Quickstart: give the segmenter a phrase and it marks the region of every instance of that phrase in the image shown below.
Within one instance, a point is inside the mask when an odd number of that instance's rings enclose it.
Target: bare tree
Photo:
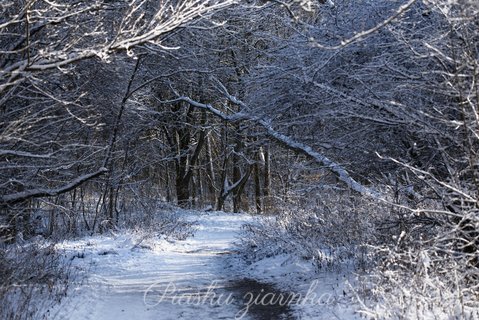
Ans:
[[[17,211],[14,207],[21,208],[31,206],[30,199],[38,197],[52,197],[71,191],[85,182],[106,172],[110,162],[123,112],[129,96],[127,87],[132,86],[128,76],[120,80],[122,89],[128,94],[110,90],[120,83],[101,83],[102,90],[97,91],[107,103],[103,105],[97,105],[99,96],[90,94],[99,88],[98,82],[92,86],[95,70],[112,61],[116,72],[129,72],[133,67],[131,60],[116,61],[118,54],[125,53],[131,57],[146,52],[166,52],[171,49],[163,45],[166,37],[198,19],[205,19],[211,14],[232,5],[234,1],[169,1],[160,3],[152,1],[114,2],[97,1],[79,2],[66,0],[53,2],[35,1],[1,3],[2,17],[0,21],[0,111],[2,115],[0,126],[0,165],[1,169],[0,202],[7,225],[25,214],[5,214]],[[114,82],[117,78],[106,79],[100,75],[97,80]]]

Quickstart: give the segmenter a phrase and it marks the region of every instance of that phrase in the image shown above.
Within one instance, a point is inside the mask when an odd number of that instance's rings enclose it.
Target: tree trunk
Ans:
[[[189,152],[192,139],[191,127],[194,123],[193,111],[194,109],[191,105],[186,112],[186,124],[189,124],[183,128],[178,128],[176,131],[176,147],[177,151],[176,168],[176,180],[177,202],[179,206],[184,207],[189,203],[191,196],[190,184],[193,174],[195,166],[199,158],[201,149],[203,148],[206,138],[206,131],[202,128],[199,133],[196,148],[191,156]],[[200,124],[204,125],[207,120],[206,110],[201,112],[201,119]],[[173,111],[178,112],[179,108],[177,105]]]
[[[190,199],[190,196],[189,181],[180,177],[179,180],[177,177],[176,182],[176,186],[177,202],[180,207],[187,207]]]
[[[226,153],[225,154],[223,164],[221,171],[221,183],[222,183],[221,187],[220,192],[217,198],[216,210],[219,211],[223,210],[224,203],[227,195],[225,186],[227,185],[227,161],[228,161]]]
[[[271,209],[272,204],[271,197],[271,189],[270,191],[271,183],[271,179],[270,158],[270,152],[269,145],[267,145],[264,149],[264,185],[263,189],[264,199],[263,203],[264,205],[264,212],[269,212]]]
[[[211,139],[210,135],[207,135],[206,140],[207,146],[207,175],[208,181],[206,181],[208,188],[208,201],[213,204],[216,198],[216,190],[215,185],[216,181],[216,177],[214,169],[213,157],[211,143]]]
[[[261,190],[260,170],[258,162],[259,160],[259,155],[257,154],[256,153],[256,158],[253,166],[254,176],[255,196],[255,201],[256,213],[261,215],[262,211]]]

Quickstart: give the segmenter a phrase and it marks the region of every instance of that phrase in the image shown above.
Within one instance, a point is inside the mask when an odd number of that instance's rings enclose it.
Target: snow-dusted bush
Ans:
[[[120,225],[122,229],[132,229],[133,233],[137,236],[138,242],[136,246],[150,242],[153,240],[153,242],[158,238],[179,240],[183,240],[193,235],[196,230],[194,221],[189,220],[187,213],[174,206],[164,204],[164,206],[158,207],[154,215],[148,216],[146,222],[143,220],[132,220],[125,224]]]
[[[299,206],[292,204],[283,206],[284,210],[277,215],[246,227],[246,235],[243,239],[244,248],[250,259],[259,259],[280,253],[290,253],[307,260],[311,260],[318,268],[329,267],[337,267],[348,261],[353,261],[358,264],[362,264],[368,261],[367,256],[366,245],[375,239],[375,225],[374,220],[379,217],[380,211],[372,202],[345,194],[323,194],[308,205]]]
[[[437,30],[442,32],[431,38],[425,47],[429,55],[441,63],[435,67],[444,79],[434,84],[437,92],[447,93],[447,97],[436,102],[434,108],[443,110],[435,116],[431,116],[414,130],[421,134],[427,145],[433,146],[432,152],[427,153],[430,159],[437,153],[442,161],[435,164],[429,161],[427,166],[412,162],[402,163],[422,183],[419,198],[424,202],[421,207],[403,208],[408,215],[414,216],[415,223],[402,230],[396,240],[396,244],[388,243],[372,247],[377,263],[363,283],[370,289],[373,299],[364,301],[363,310],[370,318],[381,319],[479,319],[479,217],[477,171],[478,138],[477,131],[479,124],[477,110],[479,100],[478,91],[470,88],[477,87],[478,53],[478,38],[479,8],[476,1],[452,1],[434,0],[428,2],[429,7],[440,19],[441,27]],[[429,226],[425,231],[419,229],[418,221],[427,221]],[[442,128],[429,131],[424,128]]]
[[[442,214],[425,213],[426,208],[418,206],[416,212],[409,208],[399,207],[400,203],[381,204],[370,200],[349,197],[329,196],[313,206],[296,210],[292,207],[278,214],[247,226],[243,239],[243,251],[250,262],[281,254],[288,254],[310,260],[320,269],[325,267],[336,268],[353,266],[358,274],[358,281],[353,285],[351,298],[357,302],[361,313],[368,319],[479,319],[479,304],[477,299],[479,292],[479,253],[469,248],[478,238],[463,233],[467,230],[479,230],[479,217],[476,209],[463,213],[458,221]],[[426,204],[431,211],[431,203]]]
[[[403,232],[397,239],[396,246],[384,245],[371,248],[378,263],[375,267],[369,270],[367,275],[361,275],[357,289],[357,297],[362,305],[362,311],[368,318],[377,319],[479,319],[479,303],[477,298],[479,293],[479,270],[477,264],[479,252],[467,252],[467,246],[472,241],[462,237],[464,226],[460,224],[449,224],[445,222],[434,237],[417,240],[406,239],[411,236]],[[463,220],[477,229],[479,218],[476,213],[469,213],[464,216]],[[406,241],[408,242],[407,247],[401,244]]]
[[[49,245],[42,241],[36,241],[23,244],[5,245],[0,248],[0,306],[0,318],[12,320],[48,318],[49,309],[58,302],[65,296],[69,281],[72,275],[71,271],[51,244]]]
[[[389,252],[387,259],[382,267],[374,270],[372,274],[363,277],[362,284],[355,289],[359,290],[357,297],[362,307],[360,312],[371,319],[479,319],[479,304],[477,300],[477,288],[470,287],[470,272],[463,273],[464,262],[453,259],[445,259],[436,252],[424,248],[419,250],[406,252]]]

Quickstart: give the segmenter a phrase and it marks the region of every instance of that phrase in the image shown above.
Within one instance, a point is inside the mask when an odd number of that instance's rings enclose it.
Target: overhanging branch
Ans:
[[[214,115],[225,121],[231,122],[244,121],[251,121],[263,128],[267,132],[268,136],[281,144],[287,148],[306,155],[335,174],[339,180],[345,184],[351,189],[359,193],[377,198],[381,198],[380,192],[361,184],[351,177],[347,170],[337,163],[303,143],[299,142],[288,136],[281,133],[273,128],[270,122],[266,120],[242,111],[229,115],[215,108],[211,105],[198,102],[188,97],[182,96],[173,101],[184,101],[195,107],[209,111]],[[243,111],[249,109],[244,103],[235,97],[228,94],[223,87],[223,91],[230,101],[241,106]]]
[[[48,189],[38,188],[34,189],[6,195],[0,197],[0,205],[10,205],[24,201],[29,199],[36,198],[54,196],[65,193],[74,189],[89,180],[99,176],[108,171],[106,168],[103,167],[98,170],[92,173],[88,174],[78,177],[67,184],[58,188],[52,189]]]

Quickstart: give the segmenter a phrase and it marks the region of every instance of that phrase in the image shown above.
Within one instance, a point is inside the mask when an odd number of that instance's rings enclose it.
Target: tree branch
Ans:
[[[328,50],[337,50],[345,47],[353,43],[363,40],[370,35],[374,33],[391,23],[407,11],[417,0],[411,0],[403,5],[399,7],[397,11],[392,15],[388,18],[377,25],[371,28],[356,34],[350,38],[341,41],[340,45],[333,46],[323,45],[317,42],[313,39],[312,45],[315,47]]]
[[[380,198],[381,194],[377,191],[361,184],[352,178],[348,172],[339,164],[329,159],[329,158],[314,150],[309,146],[303,143],[296,141],[292,138],[281,133],[274,129],[270,122],[266,120],[250,114],[242,112],[238,112],[231,115],[228,115],[215,108],[211,105],[198,102],[188,97],[181,96],[173,101],[184,101],[195,107],[206,110],[223,120],[230,122],[234,122],[246,120],[254,122],[267,131],[268,136],[272,138],[287,148],[306,155],[311,158],[320,165],[324,166],[334,174],[336,175],[339,180],[347,185],[351,189],[357,192],[376,198]],[[230,101],[243,107],[243,110],[249,110],[249,108],[241,101],[235,97],[230,95],[226,92],[224,92]],[[222,91],[225,91],[224,86]]]
[[[99,176],[103,174],[109,170],[103,167],[98,170],[92,173],[88,174],[78,177],[72,181],[65,185],[61,187],[53,189],[47,189],[39,188],[16,193],[2,196],[0,198],[0,205],[9,205],[17,203],[33,198],[45,197],[56,196],[65,193],[74,189],[89,180]]]
[[[0,149],[0,156],[10,156],[21,157],[32,158],[45,159],[49,159],[51,158],[53,154],[52,153],[46,154],[36,154],[28,152],[12,150]]]

